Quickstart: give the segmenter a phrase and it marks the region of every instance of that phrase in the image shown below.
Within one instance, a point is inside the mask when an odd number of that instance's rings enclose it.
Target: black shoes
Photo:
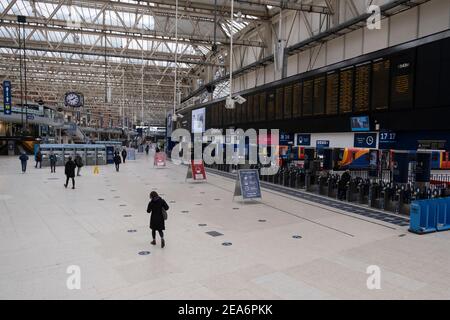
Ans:
[[[154,239],[151,243],[152,245],[156,245],[156,241]]]
[[[164,248],[165,246],[165,240],[163,239],[161,239],[161,248]]]

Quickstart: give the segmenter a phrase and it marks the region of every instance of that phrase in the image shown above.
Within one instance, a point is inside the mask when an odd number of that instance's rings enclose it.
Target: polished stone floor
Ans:
[[[167,168],[152,168],[152,157],[139,154],[136,161],[126,161],[118,174],[112,166],[101,166],[99,175],[94,175],[92,167],[84,167],[75,190],[64,188],[63,168],[57,167],[57,174],[51,174],[49,168],[35,169],[30,162],[27,174],[21,174],[19,159],[8,157],[0,157],[0,299],[415,299],[450,298],[450,231],[420,236],[408,233],[406,227],[331,208],[271,190],[263,190],[263,199],[257,202],[245,203],[233,200],[234,180],[209,173],[207,183],[185,182],[187,167],[169,164]],[[166,235],[167,247],[152,246],[146,210],[150,190],[158,191],[170,206]],[[380,289],[368,289],[368,266],[377,266],[380,273]],[[79,267],[81,289],[69,289],[74,274],[67,273],[71,266]],[[213,231],[223,234],[215,237],[207,233]]]

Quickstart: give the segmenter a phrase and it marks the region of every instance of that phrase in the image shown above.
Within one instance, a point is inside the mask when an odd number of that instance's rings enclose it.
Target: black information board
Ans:
[[[439,77],[441,66],[440,62],[441,60],[440,42],[434,42],[429,44],[421,46],[417,50],[416,80],[415,89],[415,106],[419,108],[430,107],[434,107],[438,105],[439,97]]]
[[[340,95],[339,112],[342,113],[351,113],[353,108],[353,83],[354,71],[353,67],[348,69],[342,70],[340,72],[340,92],[339,97]]]
[[[389,59],[374,61],[372,68],[372,110],[382,110],[388,108],[389,100],[390,61]]]
[[[244,200],[247,199],[261,199],[262,197],[258,170],[244,169],[242,170],[238,170],[238,173],[235,188],[234,196],[242,196]]]
[[[259,109],[259,120],[261,121],[265,121],[266,117],[266,94],[265,92],[261,92],[259,95],[259,102],[260,100]]]
[[[370,82],[371,64],[361,65],[356,67],[355,74],[355,107],[354,105],[355,112],[359,112],[368,111],[370,106]]]
[[[294,118],[299,117],[301,116],[302,96],[302,83],[296,83],[293,87],[293,116]]]
[[[253,113],[254,105],[254,95],[250,95],[248,98],[247,103],[247,122],[254,122],[254,117]]]
[[[325,76],[321,76],[314,79],[314,111],[314,115],[323,115],[325,112],[325,90],[326,80]]]
[[[270,91],[268,94],[267,103],[267,120],[270,121],[274,119],[275,103],[275,93],[274,91]]]
[[[391,72],[391,98],[390,109],[400,109],[411,108],[413,105],[413,96],[414,74],[414,51],[410,51],[394,57],[391,60],[392,65]]]
[[[281,87],[276,90],[276,94],[275,113],[275,119],[277,119],[278,120],[283,118],[283,97],[284,93],[283,87]]]
[[[308,80],[303,82],[303,114],[304,116],[308,116],[312,115],[313,111],[313,80]]]
[[[339,96],[339,75],[336,71],[327,75],[326,98],[326,114],[337,114],[338,110]]]
[[[292,117],[292,85],[288,85],[290,86],[286,86],[284,90],[284,118],[287,119],[291,119]]]

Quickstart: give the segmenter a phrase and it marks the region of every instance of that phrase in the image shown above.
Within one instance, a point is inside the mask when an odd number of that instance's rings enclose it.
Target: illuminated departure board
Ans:
[[[286,86],[284,92],[284,118],[286,119],[290,119],[292,116],[292,86]]]
[[[251,95],[248,97],[247,106],[247,122],[254,122],[253,112],[254,104],[254,97],[255,96]]]
[[[303,115],[306,116],[312,115],[313,109],[313,80],[308,80],[303,83]]]
[[[315,78],[314,81],[314,115],[323,115],[325,112],[325,88],[326,80],[325,76],[320,76],[322,77]]]
[[[353,74],[354,68],[349,68],[351,69],[341,70],[340,75],[340,91],[339,93],[340,99],[339,107],[340,113],[348,113],[352,112],[353,100]]]
[[[301,116],[302,95],[302,83],[296,83],[293,87],[293,117],[297,117]]]
[[[272,91],[268,93],[267,106],[267,120],[269,121],[274,119],[275,103],[275,93],[276,92]]]
[[[260,100],[259,109],[259,119],[260,121],[264,121],[266,118],[266,94],[265,92],[261,92],[259,95],[259,102]]]
[[[255,122],[259,121],[259,106],[260,102],[259,98],[259,94],[255,94],[253,98],[253,121]]]
[[[389,100],[389,84],[390,64],[390,60],[382,60],[380,61],[374,61],[372,68],[372,109],[377,110],[382,110],[388,108]]]
[[[366,65],[357,66],[355,72],[355,103],[354,107],[356,112],[364,111],[368,111],[370,106],[370,80],[371,64],[364,64]]]
[[[327,75],[326,98],[326,114],[337,114],[338,109],[339,97],[339,75],[336,71]]]
[[[392,64],[391,95],[391,103],[390,107],[393,109],[399,109],[408,108],[412,107],[413,97],[413,83],[414,79],[413,66],[413,51],[411,51],[411,54],[407,53],[401,55],[391,59]]]
[[[276,94],[275,113],[275,119],[282,119],[283,117],[283,94],[284,96],[283,91],[284,91],[282,87],[276,90]]]

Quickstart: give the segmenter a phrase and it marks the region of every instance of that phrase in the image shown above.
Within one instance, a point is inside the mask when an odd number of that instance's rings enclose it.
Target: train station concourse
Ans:
[[[298,300],[450,300],[450,0],[190,0],[0,0],[0,248],[0,300],[149,300],[149,310],[165,310],[169,318],[225,319],[236,317],[288,319],[280,313],[299,310]],[[281,299],[293,303],[280,306]]]

